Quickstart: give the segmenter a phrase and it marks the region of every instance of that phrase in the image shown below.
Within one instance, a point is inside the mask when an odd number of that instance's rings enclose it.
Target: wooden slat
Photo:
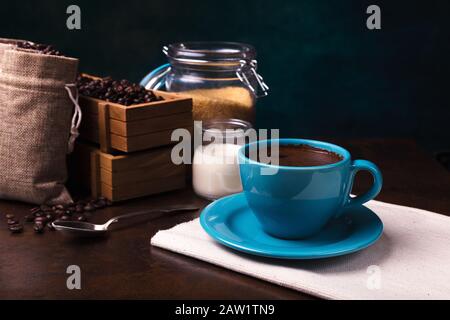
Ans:
[[[110,153],[111,151],[111,144],[110,123],[110,119],[109,112],[110,108],[109,104],[99,104],[98,125],[99,138],[100,148],[102,152],[106,153]]]
[[[89,97],[81,96],[79,98],[79,104],[83,114],[88,113],[94,114],[98,114],[98,104],[102,101],[100,100]]]
[[[124,137],[139,135],[172,129],[192,126],[193,121],[191,112],[182,113],[166,116],[158,117],[135,121],[127,122],[114,119],[110,119],[110,132]],[[83,114],[82,124],[80,128],[81,135],[92,136],[96,131],[98,134],[98,114],[87,113]]]
[[[113,133],[122,136],[127,136],[127,137],[146,134],[171,129],[179,128],[188,127],[192,126],[193,121],[191,112],[186,112],[184,113],[176,114],[165,116],[151,118],[142,120],[134,121],[130,121],[126,122],[114,119],[111,119],[110,122],[111,133]]]
[[[165,178],[142,182],[129,185],[128,186],[112,187],[103,183],[101,184],[102,188],[102,195],[107,198],[113,201],[120,201],[165,192],[174,190],[184,188],[186,184],[185,175],[177,176],[169,178]]]
[[[158,166],[165,163],[172,163],[171,158],[171,147],[161,147],[159,148],[137,152],[132,154],[120,155],[113,155],[102,153],[100,160],[100,166],[105,169],[112,172],[116,172],[129,171],[138,168],[147,169],[152,166]]]
[[[142,135],[129,137],[125,137],[114,134],[111,134],[111,144],[112,148],[125,152],[132,152],[160,146],[173,144],[177,142],[171,141],[171,136],[173,129],[169,130],[163,131]],[[190,128],[186,128],[192,133],[194,128]]]
[[[185,165],[175,165],[167,161],[166,163],[156,166],[126,171],[112,172],[101,167],[101,172],[100,176],[101,182],[113,187],[124,186],[137,183],[146,181],[164,178],[170,179],[174,176],[184,175],[186,171]]]
[[[140,105],[124,106],[119,105],[115,104],[110,104],[110,116],[111,118],[123,121],[132,121],[146,119],[154,117],[163,116],[180,113],[192,111],[192,99],[188,98],[182,98],[178,99],[158,101]]]

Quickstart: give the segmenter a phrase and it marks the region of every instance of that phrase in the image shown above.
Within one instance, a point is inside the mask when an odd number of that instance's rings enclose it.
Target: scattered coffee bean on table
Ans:
[[[42,223],[38,222],[36,222],[33,228],[36,233],[40,234],[44,232],[44,227],[46,226]]]
[[[18,223],[19,222],[14,219],[8,219],[7,222],[8,225],[13,225]]]
[[[157,96],[151,91],[147,90],[142,86],[131,82],[127,80],[114,80],[110,77],[99,79],[93,79],[88,77],[78,76],[77,81],[77,86],[80,94],[86,96],[128,106],[137,104],[146,103],[163,100],[162,98]]]
[[[42,216],[38,217],[37,216],[34,220],[35,223],[43,223],[43,224],[47,223],[47,221],[46,217]]]
[[[35,207],[31,209],[30,212],[33,216],[34,214],[41,211],[41,208],[39,207]]]
[[[11,225],[7,228],[9,229],[11,233],[21,233],[23,230],[23,226],[19,224],[13,224],[15,225]]]
[[[64,205],[59,205],[51,206],[43,205],[35,207],[29,210],[29,214],[24,216],[23,221],[29,223],[34,222],[33,228],[35,232],[39,234],[44,233],[46,227],[50,230],[55,230],[51,224],[55,220],[61,220],[88,221],[88,219],[95,211],[112,205],[112,202],[103,197],[96,198],[98,199],[84,200],[80,200],[70,204]],[[24,227],[15,217],[13,214],[6,214],[5,216],[8,228],[11,233],[19,233],[23,231]]]
[[[85,207],[84,205],[84,211],[88,211],[88,212],[90,211],[94,211],[95,209],[95,208],[92,204],[88,203]]]
[[[78,221],[82,222],[87,221],[87,217],[84,215],[80,215],[77,217],[77,221]]]

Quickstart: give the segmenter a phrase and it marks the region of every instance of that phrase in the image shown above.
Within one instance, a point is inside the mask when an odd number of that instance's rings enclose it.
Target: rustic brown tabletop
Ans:
[[[5,213],[12,213],[19,217],[26,215],[31,206],[20,203],[0,201],[0,299],[42,299],[93,299],[128,299],[132,298],[147,299],[157,298],[164,299],[309,299],[307,295],[214,266],[207,263],[150,246],[150,238],[159,230],[169,228],[181,222],[188,221],[198,216],[199,212],[158,215],[120,227],[105,239],[70,239],[56,232],[47,231],[43,234],[34,234],[31,226],[27,226],[22,234],[10,234],[6,226]],[[357,141],[334,141],[351,150],[353,158],[362,158],[370,160],[378,164],[384,174],[384,187],[377,200],[421,208],[450,215],[450,174],[429,155],[420,149],[414,142],[407,140],[361,140]],[[106,221],[109,217],[143,208],[156,208],[175,204],[194,203],[203,208],[208,202],[196,197],[190,188],[184,190],[127,202],[95,212],[92,222]],[[81,269],[81,290],[69,290],[66,285],[67,275],[66,270],[69,265],[78,265]],[[355,193],[365,189],[370,183],[370,177],[362,172],[356,180]]]

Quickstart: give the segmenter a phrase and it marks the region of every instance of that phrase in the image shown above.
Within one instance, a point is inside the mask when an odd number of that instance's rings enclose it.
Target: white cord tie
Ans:
[[[72,152],[74,148],[75,141],[79,135],[79,133],[78,129],[80,125],[82,118],[82,112],[78,102],[79,97],[77,88],[75,84],[67,84],[66,83],[65,88],[68,93],[70,99],[73,103],[75,108],[71,124],[70,135],[68,143],[68,153]],[[74,99],[74,97],[71,89],[75,89],[76,95]]]

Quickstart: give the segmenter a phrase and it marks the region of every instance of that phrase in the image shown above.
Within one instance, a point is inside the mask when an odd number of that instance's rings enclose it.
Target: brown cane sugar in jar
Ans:
[[[267,95],[268,88],[261,76],[257,73],[256,50],[251,46],[246,44],[229,42],[190,42],[172,44],[163,48],[169,63],[156,69],[146,76],[140,83],[148,89],[158,89],[164,85],[167,91],[179,93],[193,98],[193,120],[226,119],[232,118],[245,120],[253,124],[255,116],[255,104],[257,98]]]
[[[197,89],[180,92],[181,94],[192,97],[193,101],[193,118],[201,120],[235,118],[245,120],[252,123],[254,119],[254,108],[255,100],[251,93],[247,89],[240,87],[230,87],[232,86],[218,89]]]

